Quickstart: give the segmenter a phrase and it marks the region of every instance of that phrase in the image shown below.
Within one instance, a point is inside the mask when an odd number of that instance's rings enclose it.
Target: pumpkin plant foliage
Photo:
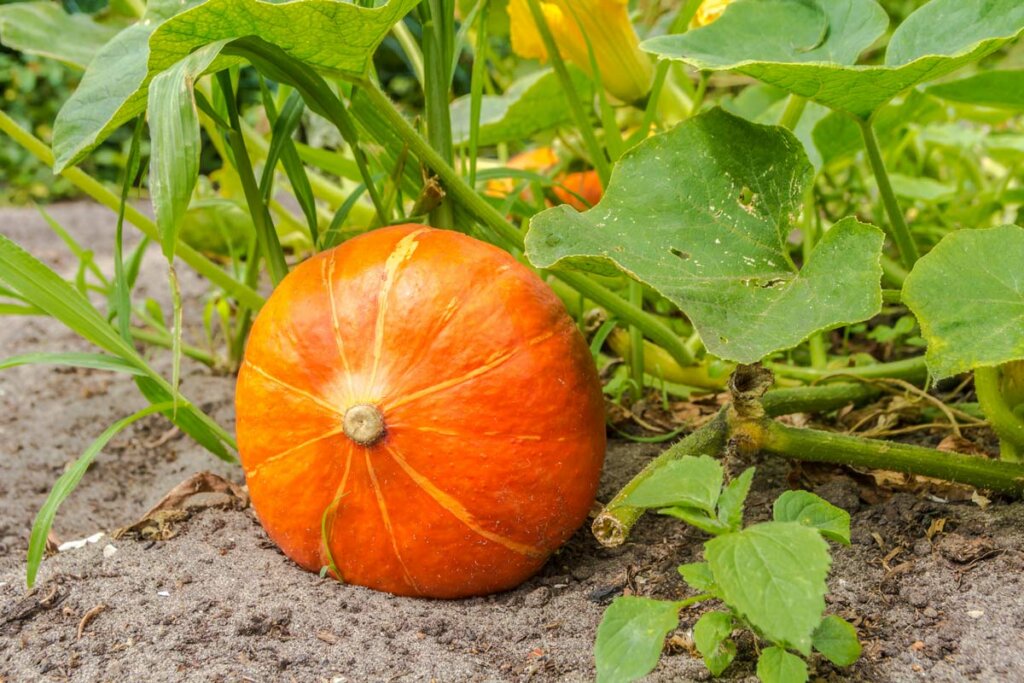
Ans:
[[[679,573],[697,595],[677,602],[620,596],[610,605],[598,630],[595,654],[599,681],[610,683],[637,680],[656,667],[666,635],[677,627],[683,609],[702,602],[715,602],[726,609],[706,612],[693,625],[694,642],[713,676],[723,674],[737,654],[732,632],[747,627],[772,646],[761,651],[757,672],[762,681],[797,683],[807,680],[807,666],[798,654],[808,658],[815,650],[838,665],[848,665],[860,655],[855,628],[836,615],[825,615],[826,578],[832,561],[825,538],[849,545],[849,514],[806,491],[785,492],[775,503],[772,520],[743,527],[743,507],[753,473],[752,467],[725,485],[721,466],[708,456],[684,456],[646,479],[627,499],[626,503],[681,519],[714,536],[704,544],[704,562],[680,565]]]
[[[711,354],[730,360],[752,363],[775,351],[795,346],[814,332],[872,317],[881,306],[879,257],[884,239],[880,230],[851,218],[839,222],[828,231],[802,268],[797,268],[789,254],[788,237],[813,170],[799,142],[785,129],[755,125],[717,109],[695,117],[665,133],[649,138],[625,154],[616,166],[604,197],[594,208],[581,214],[567,206],[555,207],[534,217],[527,239],[527,255],[538,268],[568,267],[607,272],[610,265],[655,288],[689,316]]]

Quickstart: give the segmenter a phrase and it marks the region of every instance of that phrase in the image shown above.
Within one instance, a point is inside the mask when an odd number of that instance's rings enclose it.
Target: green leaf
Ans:
[[[663,58],[682,60],[700,69],[736,71],[856,116],[867,116],[898,94],[918,84],[952,72],[999,49],[1024,29],[1024,6],[1016,0],[988,0],[984,2],[964,2],[960,0],[932,0],[909,16],[893,33],[883,66],[853,66],[858,54],[872,44],[885,30],[888,18],[874,0],[816,0],[813,4],[827,15],[827,34],[822,42],[809,46],[810,39],[820,30],[821,16],[802,0],[739,0],[718,20],[706,27],[679,35],[662,36],[645,41],[642,48]]]
[[[728,484],[723,491],[718,502],[718,521],[730,530],[737,531],[742,528],[744,504],[750,489],[755,471],[754,466],[745,470]]]
[[[685,456],[667,464],[642,481],[623,501],[626,505],[643,508],[656,508],[674,506],[682,506],[693,507],[713,515],[722,486],[723,474],[721,464],[713,458],[706,456]]]
[[[999,365],[1011,360],[1024,359],[1024,279],[1021,265],[1024,261],[1024,228],[1009,225],[986,229],[958,230],[950,233],[929,253],[920,259],[904,283],[902,298],[920,322],[923,338],[928,342],[926,360],[930,373],[937,378],[947,377],[979,367]]]
[[[50,364],[109,371],[120,372],[136,375],[142,375],[146,373],[134,365],[114,356],[96,353],[67,352],[63,353],[55,353],[37,352],[11,356],[0,361],[0,370],[31,364]]]
[[[848,512],[824,500],[812,493],[800,490],[785,492],[777,498],[773,506],[773,519],[778,522],[795,522],[818,530],[824,537],[846,545],[850,545],[850,516]]]
[[[124,29],[96,54],[79,87],[60,110],[54,126],[55,171],[59,171],[77,162],[118,127],[144,110],[150,80],[206,44],[251,36],[276,45],[295,58],[330,74],[350,73],[363,74],[374,51],[393,24],[402,18],[419,0],[392,0],[381,7],[367,8],[342,0],[308,0],[286,3],[272,3],[259,0],[208,0],[197,5],[197,0],[187,0],[184,4],[172,1],[150,4],[144,21]],[[225,57],[210,68],[216,70],[233,62]]]
[[[26,581],[29,588],[34,585],[38,570],[44,554],[47,538],[58,508],[76,487],[92,462],[105,445],[118,433],[139,419],[172,407],[168,404],[155,404],[115,423],[106,429],[58,479],[36,517],[31,532],[27,560],[27,572]]]
[[[982,106],[1019,110],[1024,109],[1024,69],[1014,71],[987,71],[958,80],[931,86],[926,91],[931,95],[950,101]]]
[[[45,0],[37,2],[22,2],[0,6],[0,41],[6,46],[20,52],[51,58],[84,70],[98,50],[117,34],[117,29],[112,26],[95,22],[89,15],[80,13],[71,15],[63,10],[60,3]]]
[[[730,613],[712,611],[705,613],[696,623],[693,630],[694,643],[701,654],[707,667],[713,676],[719,676],[729,665],[736,656],[736,645],[729,638],[733,629],[733,617]]]
[[[760,126],[715,109],[637,145],[618,160],[603,198],[595,207],[581,214],[565,204],[535,215],[526,238],[527,256],[537,268],[572,267],[608,272],[617,268],[649,285],[681,308],[695,325],[709,351],[722,359],[752,363],[775,351],[791,348],[817,331],[867,319],[881,310],[880,263],[883,232],[848,217],[828,230],[800,271],[789,258],[790,221],[797,215],[812,170],[800,143],[783,128]]]
[[[704,511],[696,508],[683,506],[671,506],[657,509],[658,514],[670,516],[674,517],[711,535],[718,535],[730,530],[723,525],[716,519]]]
[[[539,132],[570,122],[572,118],[559,80],[552,68],[532,73],[517,80],[502,95],[489,95],[481,97],[480,124],[478,146],[488,146],[512,140],[521,140]],[[471,98],[467,95],[454,100],[451,105],[453,143],[464,144],[469,142]],[[590,79],[578,69],[570,68],[570,74],[578,92],[587,93]]]
[[[616,683],[636,680],[653,670],[659,660],[666,635],[678,626],[678,607],[676,603],[632,596],[626,596],[615,599],[605,612],[597,633],[595,652],[598,683]]]
[[[690,587],[698,591],[705,592],[714,593],[716,589],[712,572],[707,562],[697,562],[680,565],[677,569],[684,580]]]
[[[806,664],[802,659],[780,647],[771,647],[762,651],[758,661],[756,672],[758,677],[762,683],[805,683],[808,679],[808,672]]]
[[[193,88],[195,82],[213,62],[225,44],[221,42],[208,45],[193,53],[153,79],[148,92],[148,104],[151,144],[149,187],[164,254],[169,262],[173,262],[181,226],[198,180],[201,150],[200,125]]]
[[[719,589],[717,594],[725,603],[769,640],[796,649],[805,654],[810,654],[812,634],[819,624],[825,607],[826,578],[831,562],[827,544],[816,530],[791,522],[767,522],[751,526],[739,532],[721,535],[708,541],[705,546],[705,555]]]
[[[855,628],[843,619],[835,615],[828,615],[822,621],[813,636],[813,647],[835,665],[840,666],[848,666],[854,663],[860,657],[861,647]]]

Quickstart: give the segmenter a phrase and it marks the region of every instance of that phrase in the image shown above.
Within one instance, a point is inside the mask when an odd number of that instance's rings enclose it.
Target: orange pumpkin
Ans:
[[[375,230],[303,262],[280,283],[254,323],[238,379],[236,399],[238,444],[253,504],[270,538],[294,561],[312,572],[327,567],[340,580],[402,595],[453,598],[509,589],[531,576],[583,522],[594,499],[605,448],[603,399],[589,349],[560,301],[536,275],[504,251],[461,234],[412,224]]]
[[[603,189],[597,172],[593,170],[570,173],[560,178],[552,189],[555,196],[564,204],[568,204],[579,211],[584,211],[590,208],[600,200],[603,194]]]

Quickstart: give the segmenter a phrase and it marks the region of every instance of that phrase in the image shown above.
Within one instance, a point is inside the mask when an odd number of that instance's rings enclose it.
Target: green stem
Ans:
[[[832,379],[841,380],[845,378],[873,379],[886,378],[901,379],[914,383],[923,383],[927,378],[927,369],[923,356],[896,361],[844,368],[822,369],[793,366],[781,363],[768,362],[764,365],[778,376],[791,378],[809,382],[815,382]]]
[[[767,453],[800,460],[890,470],[937,478],[979,488],[994,490],[1019,496],[1024,493],[1024,465],[965,455],[894,442],[870,439],[814,430],[789,427],[770,420],[764,420],[753,425],[762,435],[761,450]]]
[[[217,265],[190,246],[179,240],[176,251],[178,257],[197,272],[222,289],[237,300],[258,310],[265,300],[253,289],[247,287],[235,280]],[[121,204],[120,197],[98,181],[76,167],[69,167],[60,174],[91,198],[115,212],[119,212]],[[0,130],[29,152],[45,165],[52,167],[54,162],[52,152],[46,144],[23,129],[4,112],[0,110]],[[160,236],[154,221],[137,210],[134,206],[126,204],[124,217],[152,240],[159,242]]]
[[[975,390],[982,409],[1001,442],[1001,456],[1004,461],[1020,462],[1021,454],[1024,450],[1024,422],[1013,411],[1006,401],[1000,387],[1000,373],[998,367],[983,367],[974,369],[974,378]]]
[[[768,416],[778,416],[799,413],[823,413],[838,409],[851,404],[858,404],[883,394],[881,389],[866,383],[833,383],[822,385],[774,389],[766,393],[762,400],[762,405]]]
[[[406,25],[403,20],[396,23],[392,28],[392,34],[402,48],[411,66],[412,72],[422,87],[426,81],[423,55],[413,36]]]
[[[424,91],[428,141],[449,167],[453,164],[452,134],[449,101],[451,74],[450,68],[454,34],[448,3],[444,0],[428,0],[420,6],[427,19],[422,25],[422,37],[425,72]],[[444,197],[430,212],[430,222],[435,227],[449,229],[454,228],[454,215],[452,202]]]
[[[486,77],[486,64],[489,12],[490,4],[488,0],[482,0],[478,21],[471,80],[471,100],[469,146],[469,162],[468,183],[470,187],[476,187],[476,179],[478,155],[478,145],[484,81]]]
[[[607,158],[597,139],[592,123],[584,108],[567,68],[561,57],[560,51],[541,8],[538,0],[527,0],[533,18],[544,45],[563,90],[578,129],[591,155],[591,161],[601,180],[602,187],[606,187],[610,176],[611,168]]]
[[[794,131],[800,120],[806,107],[807,102],[806,98],[791,93],[788,98],[787,103],[779,122],[779,125],[786,128],[791,131]]]
[[[507,246],[521,250],[525,246],[523,235],[496,209],[467,184],[413,128],[378,86],[367,80],[362,80],[364,93],[397,136],[403,140],[422,163],[433,170],[449,194]],[[663,348],[681,365],[693,365],[694,359],[680,338],[666,325],[581,273],[560,271],[552,274],[626,323],[638,326],[647,337]]]
[[[911,270],[919,257],[918,250],[892,187],[871,122],[864,119],[857,119],[862,135],[868,159],[877,183],[880,195],[890,220],[890,234],[897,246],[902,262],[907,270]]]
[[[643,396],[644,374],[644,340],[643,331],[634,325],[629,326],[630,351],[629,356],[631,375],[635,385],[634,390],[635,398],[639,399]],[[641,284],[631,279],[628,286],[629,303],[637,307],[642,307],[643,301]]]
[[[722,411],[716,418],[663,452],[646,466],[625,486],[616,495],[597,516],[592,525],[592,532],[597,540],[606,547],[614,547],[622,545],[628,537],[631,529],[644,513],[644,509],[630,506],[624,502],[639,485],[669,463],[686,456],[706,455],[716,457],[725,446],[728,428],[724,413]]]
[[[712,377],[706,364],[681,366],[661,347],[641,338],[644,348],[642,367],[647,374],[665,381],[686,386],[715,391],[720,391],[725,388],[729,374],[724,368],[722,373]],[[608,335],[607,342],[609,347],[623,358],[633,359],[633,335],[621,329],[615,329]]]

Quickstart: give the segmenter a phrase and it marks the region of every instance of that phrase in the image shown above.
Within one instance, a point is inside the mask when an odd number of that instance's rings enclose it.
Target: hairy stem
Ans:
[[[888,441],[869,439],[815,430],[789,427],[770,420],[762,420],[753,425],[761,434],[761,449],[766,453],[800,460],[892,470],[912,474],[928,476],[975,487],[994,490],[1019,496],[1024,493],[1024,465],[943,451]]]
[[[903,264],[908,270],[912,269],[919,257],[919,252],[898,202],[890,181],[872,125],[869,120],[857,119],[862,134],[868,159],[878,186],[880,195],[890,220],[890,234],[897,246]]]
[[[914,383],[923,383],[928,377],[927,369],[923,356],[896,361],[844,368],[822,369],[793,366],[781,363],[768,362],[764,364],[778,376],[796,379],[808,382],[815,382],[827,380],[842,380],[846,378],[871,379],[886,378],[901,379]]]

